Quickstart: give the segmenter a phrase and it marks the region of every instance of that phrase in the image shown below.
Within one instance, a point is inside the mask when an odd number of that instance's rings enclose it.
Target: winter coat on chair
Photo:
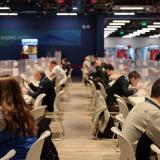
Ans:
[[[113,134],[110,130],[111,127],[114,126],[113,120],[110,116],[110,114],[108,110],[103,96],[101,94],[98,100],[97,105],[94,112],[93,117],[93,125],[92,132],[93,130],[93,135],[99,138],[112,138]]]

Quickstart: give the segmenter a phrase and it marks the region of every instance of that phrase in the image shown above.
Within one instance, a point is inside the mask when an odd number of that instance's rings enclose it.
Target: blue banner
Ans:
[[[21,45],[21,39],[29,39],[31,38],[38,39],[39,45],[50,45],[55,46],[53,45],[64,46],[80,46],[81,44],[81,31],[79,30],[48,30],[30,31],[25,30],[17,31],[16,30],[10,31],[1,30],[0,33],[0,46],[18,45]]]

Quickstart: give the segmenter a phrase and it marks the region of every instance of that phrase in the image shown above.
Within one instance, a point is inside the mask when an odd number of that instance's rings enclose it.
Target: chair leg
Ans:
[[[64,128],[62,124],[62,122],[59,118],[59,122],[61,127],[61,129],[58,124],[58,120],[55,114],[53,114],[53,116],[55,120],[55,122],[56,122],[59,129],[61,135],[64,135]]]
[[[54,120],[57,126],[60,136],[60,138],[52,138],[55,140],[63,140],[64,138],[64,128],[60,119],[58,120],[55,113],[52,113],[52,115],[51,119]],[[60,123],[60,124],[59,125],[59,123]]]
[[[60,138],[52,138],[55,140],[63,140],[64,138],[60,127],[59,126],[58,121],[55,115],[53,115],[53,119],[54,119],[58,129],[59,130]]]

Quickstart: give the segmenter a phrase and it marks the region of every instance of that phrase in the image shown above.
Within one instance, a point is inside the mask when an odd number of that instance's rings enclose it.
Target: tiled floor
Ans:
[[[74,82],[68,89],[68,93],[65,95],[64,108],[63,124],[65,129],[65,135],[64,140],[58,141],[53,141],[56,146],[57,149],[59,154],[60,160],[118,160],[119,154],[119,153],[115,151],[116,141],[117,140],[92,140],[91,137],[91,116],[89,110],[90,99],[86,98],[85,93],[85,88],[82,83],[78,82]],[[54,128],[53,125],[55,124],[51,124],[52,130]]]

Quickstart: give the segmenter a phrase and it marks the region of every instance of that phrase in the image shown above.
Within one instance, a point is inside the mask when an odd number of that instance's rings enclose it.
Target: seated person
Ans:
[[[63,69],[66,73],[67,77],[68,76],[70,71],[72,67],[71,68],[71,63],[66,59],[68,58],[62,58],[61,63]]]
[[[159,148],[160,146],[160,125],[159,127],[160,121],[160,79],[159,79],[154,82],[154,83],[151,90],[151,96],[150,98],[146,98],[144,102],[137,104],[130,112],[127,117],[122,130],[123,133],[131,143],[133,147],[136,152],[136,159],[139,160],[149,160],[150,146],[150,144],[155,143]]]
[[[106,78],[105,71],[103,69],[101,65],[101,62],[99,61],[95,61],[94,68],[95,66],[95,71],[93,75],[93,79],[97,78],[98,76],[103,82],[104,84],[106,80]]]
[[[123,96],[127,97],[133,95],[136,91],[137,93],[138,88],[136,88],[139,82],[141,77],[140,76],[138,72],[137,71],[133,71],[129,73],[128,76],[120,76],[115,82],[109,89],[108,92],[108,96],[106,98],[106,102],[109,110],[113,108],[116,102],[116,97],[114,97],[114,94],[116,94],[123,97]],[[129,84],[130,84],[134,87],[136,87],[133,89],[129,89]]]
[[[112,80],[111,77],[112,76],[114,72],[114,68],[112,64],[105,64],[104,67],[106,75],[105,87],[107,92],[108,92],[109,84]]]
[[[56,84],[59,84],[63,86],[64,85],[67,78],[66,75],[65,71],[59,66],[55,60],[54,60],[50,62],[48,66],[50,72],[50,76],[52,80],[55,79],[56,79]]]
[[[99,82],[101,82],[105,87],[106,78],[105,69],[104,71],[100,61],[99,62],[98,60],[94,62],[95,71],[96,72],[92,73],[93,80],[97,89],[100,89],[98,83]]]
[[[89,70],[89,77],[92,77],[92,79],[95,72],[96,72],[95,65],[95,61],[91,62],[91,64]]]
[[[90,64],[91,66],[90,61],[89,55],[88,57],[87,55],[84,59],[81,70],[82,72],[82,77],[85,85],[87,85],[89,78],[90,74],[89,76],[90,72],[89,74],[90,70]]]
[[[55,92],[54,86],[52,81],[46,76],[43,70],[39,69],[34,72],[34,78],[36,81],[40,81],[39,86],[37,87],[35,86],[31,83],[28,84],[29,86],[34,92],[28,91],[28,94],[34,98],[35,98],[42,93],[45,93],[46,95],[43,99],[42,105],[47,105],[46,111],[47,110],[49,112],[53,112],[54,108],[53,107],[54,100],[56,95]]]
[[[28,152],[33,143],[37,140],[36,136],[37,128],[35,124],[34,118],[32,116],[30,112],[29,107],[25,102],[22,95],[21,89],[17,81],[13,78],[9,76],[2,76],[4,77],[0,77],[0,125],[0,158],[3,156],[12,149],[16,149],[16,154],[12,160],[25,160]]]
[[[114,71],[114,66],[111,64],[107,64],[106,69],[107,76],[108,74],[109,76],[110,81],[114,81],[118,79],[121,75],[118,73]]]

